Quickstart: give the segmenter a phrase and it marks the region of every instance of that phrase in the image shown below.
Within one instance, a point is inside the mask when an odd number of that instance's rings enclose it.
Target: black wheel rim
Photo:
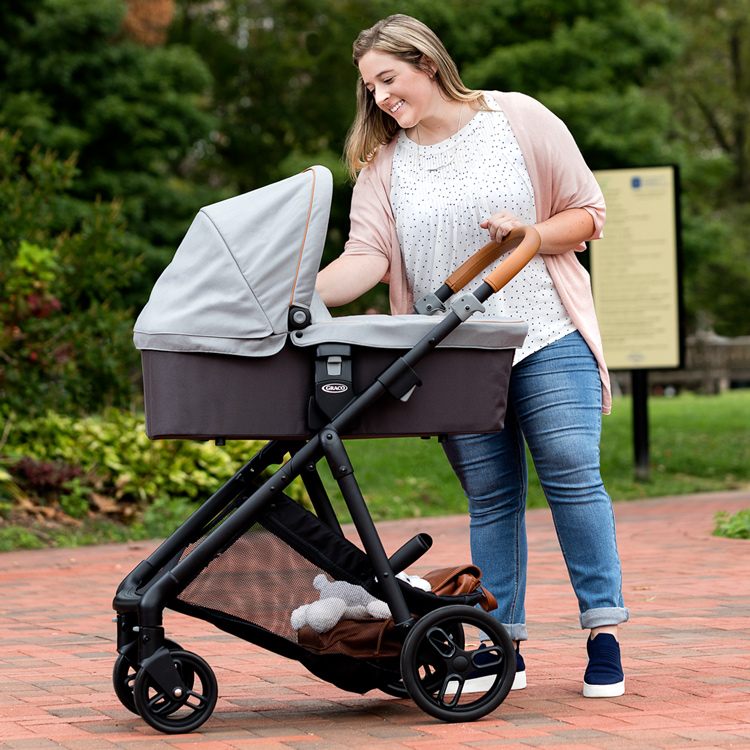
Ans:
[[[133,693],[135,679],[138,667],[121,653],[116,659],[113,670],[113,685],[115,693],[123,706],[133,713],[138,714],[138,710],[135,704]],[[164,645],[171,651],[182,651],[181,646],[174,641],[165,638]],[[188,675],[182,675],[182,679],[186,682],[190,680],[189,685],[192,689],[192,673]]]
[[[146,671],[140,669],[135,679],[133,692],[136,706],[141,717],[151,726],[164,733],[173,734],[190,732],[202,725],[210,716],[215,706],[218,694],[216,679],[209,665],[197,655],[184,651],[170,652],[176,668],[180,673],[186,686],[185,692],[179,699],[167,694]]]
[[[472,721],[494,711],[508,695],[515,673],[515,654],[511,640],[500,623],[488,614],[475,608],[459,605],[451,605],[430,613],[419,620],[405,641],[401,664],[404,685],[415,703],[427,713],[443,721]],[[487,684],[476,693],[470,691],[468,680],[472,680],[479,670],[485,672]],[[486,642],[480,649],[480,637]]]

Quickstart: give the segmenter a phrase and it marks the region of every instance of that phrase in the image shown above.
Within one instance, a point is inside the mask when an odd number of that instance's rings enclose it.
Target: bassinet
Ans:
[[[323,167],[314,167],[292,178],[201,209],[135,324],[134,341],[142,353],[147,434],[152,438],[230,439],[308,438],[316,428],[309,403],[315,389],[316,365],[329,369],[329,346],[349,348],[352,393],[358,394],[394,360],[428,334],[437,321],[431,317],[368,315],[332,318],[313,290],[324,246],[332,191],[331,173]],[[524,321],[481,321],[465,321],[415,370],[422,382],[405,404],[391,398],[361,417],[350,436],[407,436],[496,431],[502,427],[508,377],[514,349],[522,344],[527,331]],[[328,380],[344,382],[334,374]]]

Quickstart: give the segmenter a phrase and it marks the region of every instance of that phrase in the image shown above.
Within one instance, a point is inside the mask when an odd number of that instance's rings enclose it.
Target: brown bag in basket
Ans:
[[[456,595],[472,593],[480,587],[481,581],[481,570],[475,565],[465,565],[451,568],[444,568],[432,571],[421,576],[430,583],[432,592],[438,595]],[[486,589],[482,587],[482,598],[478,603],[484,610],[488,612],[497,608],[497,602],[494,596]]]
[[[402,644],[396,634],[393,617],[386,619],[364,619],[342,620],[326,633],[318,633],[306,624],[298,632],[298,643],[309,651],[320,654],[344,654],[358,658],[373,659],[377,661],[381,659],[396,658],[400,655]],[[473,565],[465,565],[435,570],[421,576],[430,583],[433,593],[442,596],[448,596],[474,593],[481,585],[481,570]],[[482,598],[478,603],[486,612],[498,607],[495,598],[487,589],[482,588]]]

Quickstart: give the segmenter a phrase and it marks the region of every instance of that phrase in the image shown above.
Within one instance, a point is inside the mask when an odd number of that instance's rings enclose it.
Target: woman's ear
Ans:
[[[423,54],[420,60],[420,68],[433,80],[437,72],[437,66],[432,59],[427,56]]]

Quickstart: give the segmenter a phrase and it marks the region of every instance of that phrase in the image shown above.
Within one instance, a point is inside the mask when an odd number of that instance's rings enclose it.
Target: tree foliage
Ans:
[[[122,29],[128,7],[124,0],[24,0],[0,5],[0,126],[11,132],[19,131],[24,145],[57,151],[63,159],[75,153],[80,172],[69,197],[81,199],[83,212],[88,201],[120,199],[130,232],[141,241],[147,263],[142,282],[149,285],[168,257],[167,252],[157,253],[153,248],[168,247],[170,254],[188,222],[208,194],[201,184],[191,180],[185,170],[196,143],[207,139],[217,119],[207,110],[211,76],[196,52],[182,45],[146,46],[126,36]],[[70,210],[77,210],[71,199]]]
[[[463,0],[313,0],[227,0],[221,4],[190,0],[180,0],[171,39],[196,49],[209,66],[215,81],[214,97],[221,128],[209,148],[214,179],[228,180],[235,190],[246,190],[288,175],[317,161],[333,168],[337,181],[326,260],[340,253],[347,232],[350,192],[339,160],[345,136],[354,114],[354,89],[357,73],[351,62],[352,43],[361,29],[396,11],[414,15],[435,29],[456,61],[468,85],[478,88],[517,89],[538,97],[567,121],[592,166],[607,167],[665,159],[668,110],[644,88],[654,69],[675,54],[676,42],[665,12],[627,0],[524,0],[490,0],[467,7]]]
[[[2,261],[4,384],[35,382],[9,365],[42,357],[53,385],[75,369],[54,346],[84,321],[93,343],[87,356],[76,354],[80,372],[105,383],[50,390],[81,405],[124,397],[128,385],[112,388],[108,359],[120,373],[131,338],[124,321],[144,303],[156,276],[167,263],[197,208],[222,197],[259,187],[319,162],[333,169],[336,182],[325,260],[340,253],[347,233],[350,190],[339,156],[353,115],[356,72],[351,63],[351,45],[359,30],[396,11],[414,15],[436,29],[470,87],[522,91],[538,98],[567,122],[592,169],[679,162],[684,192],[683,218],[687,303],[693,325],[703,322],[726,334],[750,332],[743,310],[750,283],[743,228],[750,211],[749,48],[750,0],[489,0],[468,5],[460,0],[64,0],[8,0],[0,6],[0,128],[4,128],[4,189]],[[115,333],[105,342],[101,331],[109,325]],[[22,331],[14,340],[10,321]],[[111,270],[102,260],[110,252]]]
[[[750,212],[750,28],[750,2],[746,0],[722,0],[713,4],[695,0],[663,0],[658,4],[669,11],[682,38],[682,51],[676,62],[660,71],[652,87],[669,106],[673,114],[668,133],[682,170],[683,200],[682,210],[686,305],[693,327],[709,328],[728,336],[750,334],[750,323],[744,309],[750,292],[750,266],[745,230]]]
[[[118,203],[95,202],[79,208],[74,217],[67,210],[77,171],[73,157],[61,162],[54,154],[35,147],[27,152],[18,138],[0,130],[0,413],[34,414],[52,408],[75,414],[95,410],[107,404],[130,404],[132,378],[137,361],[130,339],[132,311],[124,307],[122,295],[138,259],[123,228]]]

